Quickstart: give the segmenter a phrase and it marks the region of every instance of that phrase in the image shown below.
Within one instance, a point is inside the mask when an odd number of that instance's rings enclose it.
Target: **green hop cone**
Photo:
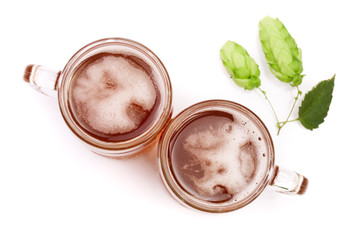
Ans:
[[[289,83],[293,86],[297,86],[301,84],[304,75],[301,74],[303,70],[301,50],[298,48],[296,43],[283,24],[279,19],[275,19],[268,16],[259,21],[259,36],[262,47],[264,53],[271,70],[276,77],[283,82]]]
[[[261,85],[261,82],[259,78],[260,73],[259,68],[254,59],[250,57],[247,51],[240,45],[236,43],[231,41],[227,41],[221,49],[220,52],[220,56],[224,66],[234,81],[237,85],[246,89],[251,90]]]

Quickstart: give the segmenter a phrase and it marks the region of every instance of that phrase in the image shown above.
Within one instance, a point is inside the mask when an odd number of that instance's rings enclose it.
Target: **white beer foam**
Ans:
[[[227,123],[217,129],[211,128],[204,130],[195,132],[186,138],[184,144],[184,150],[191,154],[193,158],[191,163],[182,167],[184,171],[199,163],[204,174],[201,178],[190,175],[188,175],[199,195],[207,199],[220,193],[224,193],[224,190],[233,197],[231,201],[236,201],[240,193],[246,193],[252,189],[257,184],[255,180],[257,176],[263,174],[266,164],[260,164],[266,149],[265,144],[258,138],[261,136],[257,128],[248,121],[243,125],[239,119],[235,119],[235,122]]]
[[[142,108],[136,108],[144,112],[152,109],[155,104],[156,96],[156,90],[151,78],[146,71],[138,66],[134,63],[120,56],[105,55],[94,61],[84,68],[75,81],[72,92],[74,101],[76,106],[77,115],[92,128],[100,132],[107,134],[120,134],[132,131],[139,127],[142,119],[134,119],[137,115],[141,118],[143,114],[130,114],[132,103]]]

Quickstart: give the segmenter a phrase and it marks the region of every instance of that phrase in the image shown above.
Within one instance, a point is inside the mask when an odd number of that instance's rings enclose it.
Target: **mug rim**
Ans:
[[[104,38],[91,42],[80,49],[69,59],[59,77],[58,98],[60,111],[66,123],[73,133],[79,137],[83,141],[89,145],[94,149],[99,150],[99,149],[103,150],[105,154],[109,154],[120,151],[123,153],[130,152],[142,148],[144,144],[150,143],[160,133],[167,121],[171,118],[172,112],[172,88],[169,75],[164,65],[154,52],[142,44],[133,40],[125,38]],[[133,138],[127,140],[115,142],[110,142],[104,141],[92,136],[82,129],[75,120],[70,111],[70,105],[68,101],[69,97],[69,86],[71,82],[72,72],[77,66],[86,60],[78,60],[80,59],[93,51],[102,47],[110,46],[112,45],[119,45],[135,51],[140,54],[153,63],[160,75],[160,79],[163,83],[166,94],[164,94],[164,109],[160,113],[157,121],[156,121],[147,129],[139,135]]]
[[[254,112],[242,105],[231,101],[219,99],[215,99],[213,100],[208,100],[196,103],[184,109],[175,117],[171,121],[166,127],[160,138],[158,150],[160,175],[163,182],[170,194],[183,205],[200,211],[212,213],[221,213],[233,211],[243,207],[247,205],[257,198],[269,183],[275,166],[274,160],[275,155],[273,142],[270,133],[263,122]],[[255,124],[263,135],[267,144],[268,153],[266,170],[264,175],[255,188],[246,197],[235,203],[231,203],[227,205],[221,205],[202,200],[188,193],[182,188],[173,175],[170,165],[169,150],[171,139],[183,125],[190,121],[192,117],[203,110],[210,110],[209,108],[220,107],[230,108],[232,110],[240,110],[240,113],[244,115]]]

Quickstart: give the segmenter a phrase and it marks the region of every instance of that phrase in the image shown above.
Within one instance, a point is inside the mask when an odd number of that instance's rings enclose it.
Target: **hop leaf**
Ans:
[[[261,85],[261,82],[259,78],[260,73],[259,68],[254,59],[250,57],[247,51],[240,45],[236,43],[231,41],[227,41],[221,49],[220,52],[220,56],[224,66],[234,81],[237,85],[246,89],[251,90]]]
[[[304,75],[301,75],[302,71],[303,71],[301,50],[298,48],[296,43],[283,24],[279,19],[275,19],[267,16],[259,22],[259,36],[263,51],[268,62],[270,69],[277,78],[283,82],[289,83],[293,86],[297,86],[301,84]]]
[[[322,81],[318,84],[310,91],[306,94],[304,99],[299,109],[299,120],[304,127],[310,130],[312,130],[319,127],[320,124],[324,122],[324,120],[327,115],[332,99],[332,95],[334,87],[335,75],[331,79]]]

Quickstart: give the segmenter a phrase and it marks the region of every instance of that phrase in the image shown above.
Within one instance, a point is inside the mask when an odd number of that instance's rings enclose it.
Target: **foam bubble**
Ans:
[[[184,172],[190,172],[192,166],[199,165],[199,169],[200,175],[188,174],[187,175],[196,191],[202,198],[216,202],[220,202],[227,201],[233,198],[241,192],[247,191],[249,185],[258,171],[258,160],[262,154],[259,150],[259,145],[255,140],[258,136],[248,133],[252,124],[242,125],[238,119],[232,122],[228,122],[217,128],[209,127],[208,129],[192,132],[185,140],[183,146],[184,150],[188,152],[191,157],[190,162],[181,167]],[[250,132],[254,132],[252,128]]]
[[[154,107],[156,99],[156,92],[155,87],[151,78],[145,70],[129,59],[115,55],[104,55],[83,68],[74,81],[72,92],[72,99],[74,103],[77,116],[91,128],[100,132],[107,134],[121,134],[130,132],[138,128],[145,118],[150,110]]]

